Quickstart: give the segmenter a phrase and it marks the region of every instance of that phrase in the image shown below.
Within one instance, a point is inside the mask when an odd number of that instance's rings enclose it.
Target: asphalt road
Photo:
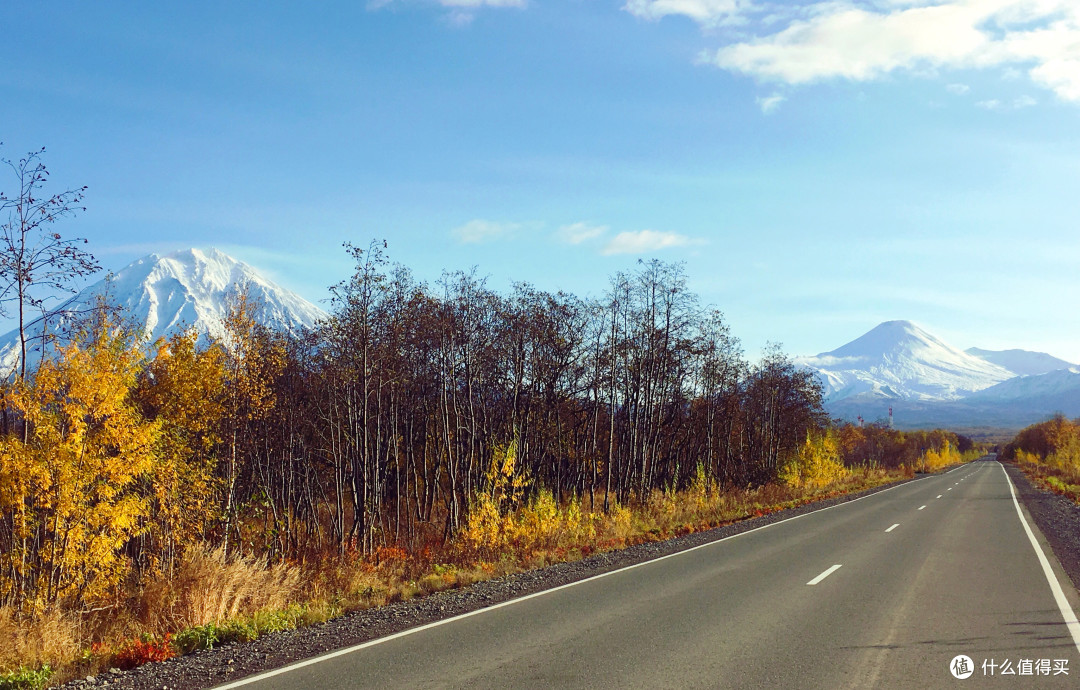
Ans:
[[[546,687],[809,688],[1075,687],[1080,686],[1080,628],[1074,612],[1080,599],[1040,535],[1029,518],[1023,520],[1002,465],[986,460],[656,560],[454,618],[222,686],[226,688],[511,688]],[[952,660],[961,653],[973,660],[973,675],[960,681],[951,674]],[[1006,660],[1014,674],[1000,675]]]

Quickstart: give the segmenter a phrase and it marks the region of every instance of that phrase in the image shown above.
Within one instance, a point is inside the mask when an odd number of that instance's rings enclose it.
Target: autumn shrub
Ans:
[[[153,635],[147,634],[137,638],[131,639],[120,645],[114,652],[111,658],[112,665],[122,669],[129,669],[149,662],[164,661],[176,655],[171,642],[173,637],[168,634],[160,639]]]
[[[963,458],[957,449],[952,445],[950,441],[946,440],[939,449],[930,448],[920,457],[917,466],[918,471],[923,472],[936,472],[949,466],[963,462]]]
[[[778,474],[779,481],[788,486],[798,488],[820,488],[836,482],[846,476],[847,472],[840,454],[836,439],[832,431],[824,432],[809,432],[798,453],[789,458],[780,468]]]
[[[1046,464],[1067,473],[1080,473],[1080,428],[1077,433],[1064,434],[1052,451],[1045,459]]]
[[[1032,479],[1053,491],[1071,498],[1080,504],[1080,421],[1071,421],[1058,416],[1050,420],[1024,428],[1003,450],[1002,457],[1016,462]]]

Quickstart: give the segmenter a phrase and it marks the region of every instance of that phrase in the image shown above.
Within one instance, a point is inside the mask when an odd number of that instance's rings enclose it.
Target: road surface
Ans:
[[[1080,687],[1080,624],[1076,623],[1077,594],[1029,518],[1023,518],[1002,465],[986,460],[683,552],[221,686],[271,690],[290,688],[546,688],[550,687],[809,688]],[[963,671],[964,661],[952,663],[959,654],[971,658],[972,676],[958,681],[951,670]]]

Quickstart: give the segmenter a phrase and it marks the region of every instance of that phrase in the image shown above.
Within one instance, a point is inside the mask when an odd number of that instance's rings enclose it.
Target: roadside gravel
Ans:
[[[355,612],[316,626],[268,635],[250,643],[234,644],[124,671],[113,670],[90,679],[71,680],[64,688],[119,688],[137,690],[207,688],[337,649],[350,646],[526,595],[660,557],[833,505],[843,503],[898,485],[892,484],[861,492],[837,497],[663,541],[635,545],[622,550],[598,554],[576,562],[558,564],[378,608]],[[1042,530],[1074,583],[1080,585],[1080,509],[1061,497],[1037,489],[1013,466],[1005,465],[1024,504]]]

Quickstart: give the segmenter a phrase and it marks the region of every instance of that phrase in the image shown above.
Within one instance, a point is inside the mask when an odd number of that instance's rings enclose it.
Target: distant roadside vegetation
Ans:
[[[680,266],[653,260],[611,278],[605,295],[588,299],[518,283],[507,295],[494,292],[475,273],[446,273],[434,286],[415,280],[407,268],[389,263],[381,241],[365,249],[347,246],[356,266],[354,276],[333,288],[333,310],[326,322],[298,337],[270,330],[257,323],[258,306],[239,288],[225,321],[226,338],[206,343],[190,331],[148,346],[124,326],[124,317],[104,302],[29,375],[24,363],[2,384],[0,418],[0,687],[29,687],[114,666],[127,666],[321,620],[341,613],[645,540],[658,539],[945,467],[978,454],[968,440],[946,432],[905,432],[832,423],[823,411],[820,384],[773,346],[756,362],[747,361],[719,311],[700,305]]]
[[[1015,461],[1024,471],[1041,485],[1080,503],[1080,420],[1070,420],[1060,415],[1048,421],[1025,428],[1003,448],[1001,455],[1003,459]]]

